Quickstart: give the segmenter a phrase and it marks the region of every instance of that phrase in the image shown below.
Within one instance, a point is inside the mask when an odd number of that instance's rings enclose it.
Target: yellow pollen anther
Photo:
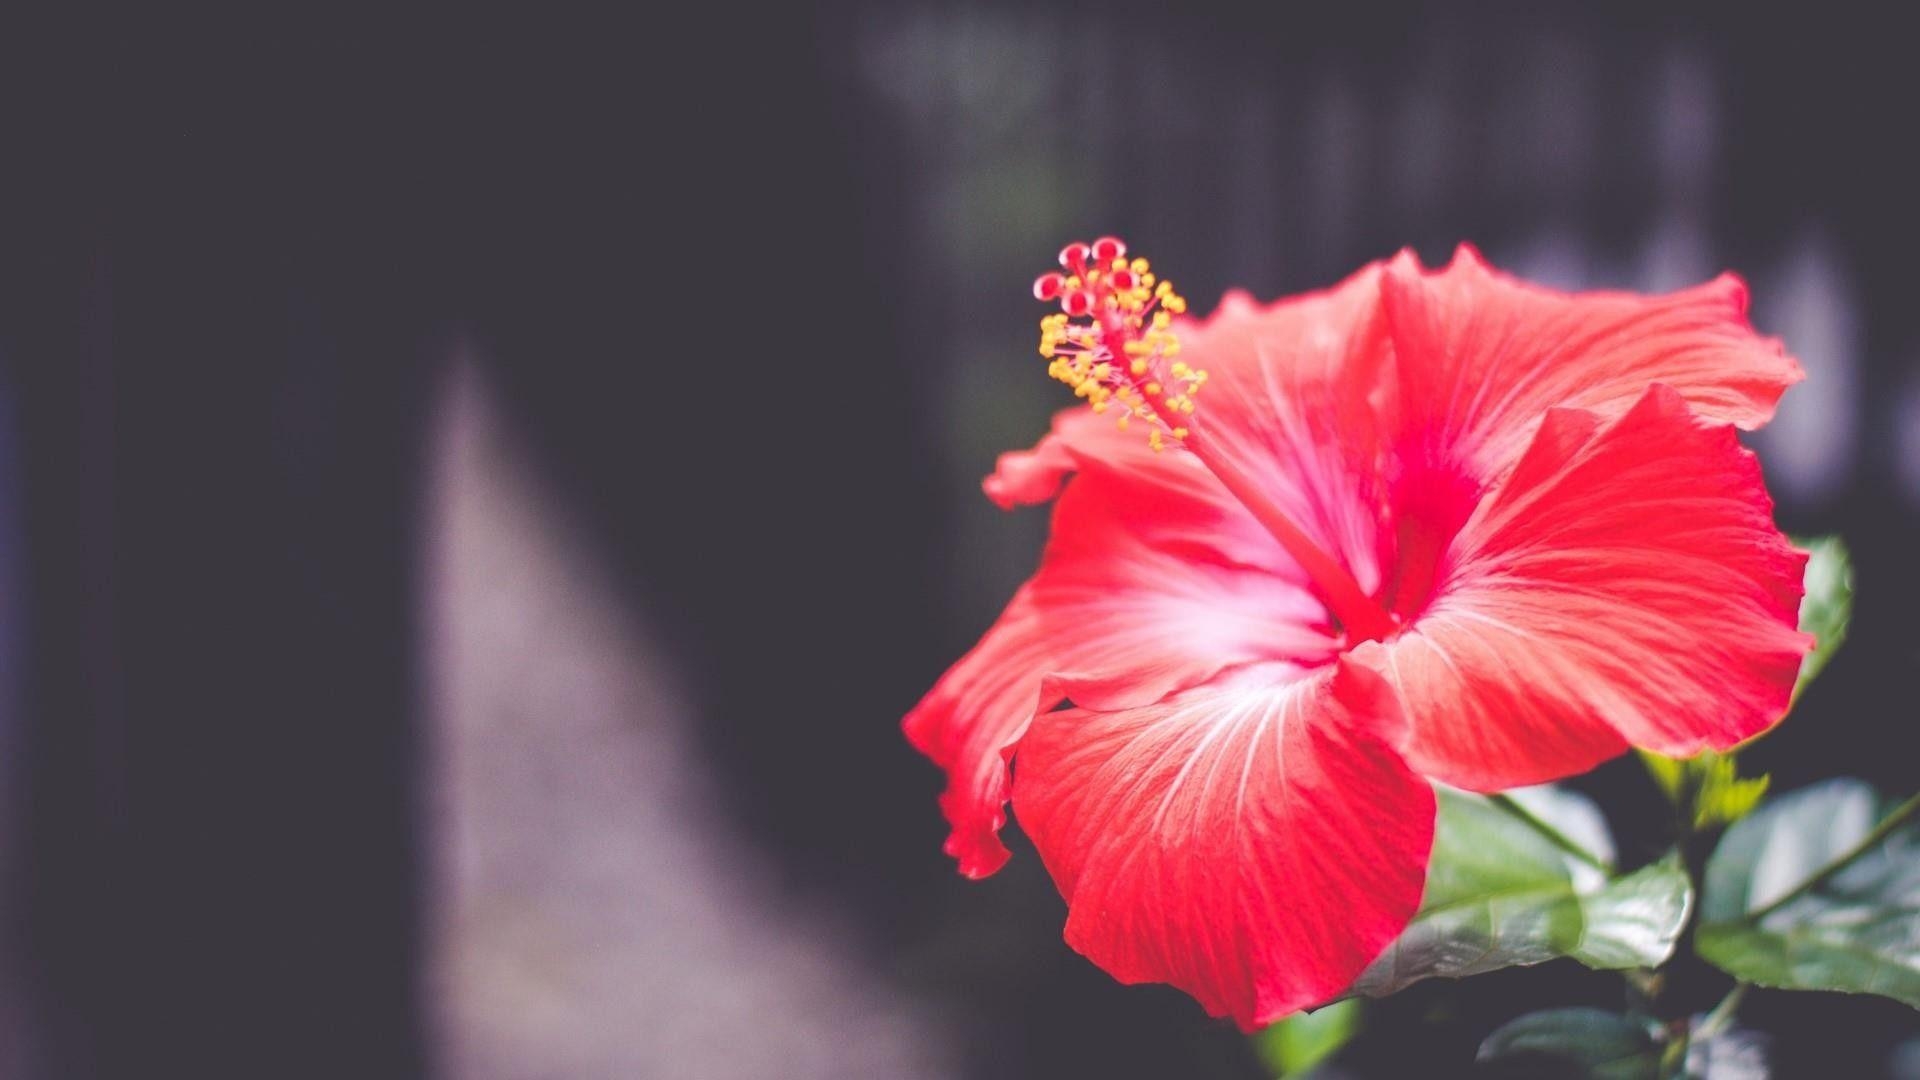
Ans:
[[[1173,318],[1186,312],[1187,303],[1169,281],[1152,276],[1147,259],[1128,256],[1123,242],[1108,237],[1093,244],[1071,244],[1060,254],[1065,273],[1045,274],[1033,284],[1036,298],[1058,302],[1061,309],[1042,318],[1039,352],[1048,362],[1048,375],[1066,385],[1096,413],[1114,412],[1116,425],[1124,431],[1135,418],[1148,425],[1148,446],[1160,452],[1170,436],[1175,442],[1188,438],[1189,426],[1173,424],[1196,411],[1193,396],[1205,381],[1206,373],[1175,359],[1182,347],[1172,328]]]

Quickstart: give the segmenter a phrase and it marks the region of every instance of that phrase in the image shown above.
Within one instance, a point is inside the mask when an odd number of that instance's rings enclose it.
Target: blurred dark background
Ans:
[[[990,620],[1038,555],[1044,514],[1000,515],[975,488],[999,449],[1031,443],[1061,400],[1039,369],[1027,283],[1065,239],[1123,234],[1204,304],[1234,284],[1266,296],[1322,285],[1405,244],[1434,262],[1470,238],[1502,266],[1561,285],[1671,289],[1734,267],[1753,283],[1755,323],[1785,339],[1810,372],[1758,445],[1790,531],[1843,533],[1857,555],[1855,636],[1785,727],[1749,755],[1783,789],[1843,771],[1904,794],[1916,786],[1911,680],[1920,656],[1920,325],[1911,296],[1920,226],[1909,37],[1880,10],[1714,3],[1174,7],[1118,2],[1083,8],[989,3],[668,10],[590,22],[553,14],[166,18],[5,19],[0,70],[0,1068],[0,1077],[1254,1077],[1245,1041],[1172,990],[1118,987],[1059,942],[1063,906],[1028,848],[986,883],[963,882],[940,853],[939,775],[899,739],[896,720]],[[1362,1077],[1461,1070],[1492,1026],[1543,1003],[1618,1004],[1618,979],[1555,965],[1395,997],[1341,1066]],[[1779,1075],[1889,1075],[1915,1014],[1883,999],[1755,994],[1743,1015],[1773,1036]],[[1581,781],[1608,802],[1630,858],[1660,842],[1648,784],[1626,763]]]

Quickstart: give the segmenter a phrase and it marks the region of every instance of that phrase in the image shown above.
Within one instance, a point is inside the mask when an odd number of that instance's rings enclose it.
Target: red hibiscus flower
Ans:
[[[1043,563],[978,645],[905,718],[906,736],[947,771],[948,851],[970,877],[993,873],[1008,856],[997,835],[1009,800],[1069,905],[1066,941],[1123,982],[1168,981],[1247,1029],[1336,995],[1404,928],[1420,901],[1435,814],[1428,778],[1485,792],[1577,774],[1633,745],[1673,756],[1736,745],[1780,719],[1808,639],[1795,629],[1803,560],[1775,528],[1757,464],[1733,431],[1763,424],[1799,366],[1747,324],[1745,288],[1732,276],[1670,296],[1556,293],[1497,274],[1465,247],[1443,271],[1426,271],[1410,253],[1366,268],[1331,290],[1262,307],[1233,295],[1210,320],[1185,320],[1183,300],[1113,239],[1069,247],[1035,291],[1063,308],[1041,324],[1050,371],[1089,403],[1061,414],[1034,450],[1004,454],[984,488],[1003,507],[1056,500]]]

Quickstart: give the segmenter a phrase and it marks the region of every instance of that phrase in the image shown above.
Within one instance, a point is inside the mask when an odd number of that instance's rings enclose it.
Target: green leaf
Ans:
[[[1404,932],[1357,980],[1349,992],[1379,998],[1431,977],[1457,978],[1568,957],[1600,969],[1658,966],[1670,956],[1691,904],[1690,880],[1675,860],[1665,860],[1623,877],[1610,877],[1612,846],[1602,816],[1587,798],[1559,789],[1527,789],[1510,794],[1561,842],[1488,798],[1438,787],[1440,811],[1422,910]],[[1570,854],[1562,842],[1588,850],[1587,858]]]
[[[1349,999],[1333,1003],[1313,1011],[1296,1013],[1268,1026],[1254,1037],[1255,1049],[1276,1077],[1300,1076],[1310,1071],[1333,1056],[1357,1033],[1360,1024],[1361,1002]]]
[[[1920,826],[1907,821],[1916,804],[1904,804],[1896,818],[1885,818],[1877,793],[1859,780],[1828,781],[1771,801],[1730,829],[1708,861],[1703,883],[1702,916],[1695,940],[1699,955],[1739,979],[1769,987],[1881,994],[1920,1009]]]
[[[1687,790],[1686,762],[1681,759],[1669,757],[1645,750],[1635,751],[1662,792],[1677,805]]]
[[[1706,750],[1685,763],[1693,795],[1694,827],[1702,831],[1730,824],[1743,818],[1759,804],[1770,784],[1770,776],[1764,775],[1754,778],[1740,778],[1733,754]]]
[[[1804,573],[1805,597],[1801,605],[1799,629],[1816,637],[1815,649],[1804,659],[1792,696],[1796,701],[1806,686],[1817,676],[1846,637],[1850,618],[1853,594],[1851,560],[1843,542],[1835,535],[1804,542],[1811,554]]]
[[[1503,1076],[1589,1078],[1596,1080],[1660,1080],[1660,1046],[1651,1027],[1642,1020],[1593,1008],[1562,1008],[1527,1014],[1499,1028],[1482,1042],[1477,1057],[1485,1072]]]
[[[1769,774],[1753,778],[1738,778],[1734,759],[1729,755],[1718,754],[1708,751],[1713,759],[1706,764],[1705,773],[1695,801],[1695,828],[1703,831],[1741,820],[1761,802],[1770,785]]]
[[[1651,777],[1676,807],[1692,809],[1693,828],[1702,831],[1730,824],[1748,814],[1763,798],[1770,784],[1770,776],[1743,778],[1739,776],[1734,753],[1705,750],[1688,759],[1675,759],[1644,750],[1638,752]]]

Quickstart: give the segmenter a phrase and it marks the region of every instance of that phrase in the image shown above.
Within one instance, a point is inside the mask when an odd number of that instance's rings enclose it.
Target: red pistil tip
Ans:
[[[1042,302],[1059,301],[1061,312],[1042,319],[1040,352],[1049,362],[1049,376],[1068,385],[1097,412],[1117,411],[1117,425],[1124,431],[1135,418],[1144,424],[1149,445],[1160,451],[1168,440],[1186,440],[1195,397],[1208,375],[1176,359],[1181,346],[1171,327],[1172,318],[1185,312],[1186,303],[1169,282],[1155,279],[1145,258],[1125,259],[1126,245],[1117,238],[1103,237],[1091,245],[1077,242],[1063,248],[1059,257],[1068,274],[1049,272],[1034,280],[1033,295]]]

